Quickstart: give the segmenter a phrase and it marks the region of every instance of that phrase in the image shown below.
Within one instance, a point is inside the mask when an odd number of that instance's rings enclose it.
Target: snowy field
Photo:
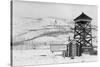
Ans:
[[[13,66],[21,66],[26,65],[24,66],[30,65],[34,65],[49,64],[53,64],[66,63],[70,63],[85,62],[92,62],[97,61],[97,56],[93,55],[84,54],[80,57],[75,57],[75,59],[72,59],[68,57],[65,58],[60,55],[62,52],[59,52],[55,54],[55,53],[50,52],[50,50],[44,49],[46,50],[41,50],[37,49],[39,50],[36,49],[34,50],[13,50]]]

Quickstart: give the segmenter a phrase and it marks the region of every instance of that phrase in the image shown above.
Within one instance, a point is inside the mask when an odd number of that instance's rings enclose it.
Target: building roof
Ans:
[[[74,21],[82,19],[85,20],[92,20],[92,18],[91,18],[82,12],[82,14],[76,18],[75,17]]]

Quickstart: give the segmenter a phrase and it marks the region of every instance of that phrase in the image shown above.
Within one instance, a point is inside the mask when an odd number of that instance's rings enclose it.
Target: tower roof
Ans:
[[[82,14],[76,18],[75,17],[74,21],[77,20],[81,19],[86,20],[92,20],[92,18],[91,18],[82,12]]]

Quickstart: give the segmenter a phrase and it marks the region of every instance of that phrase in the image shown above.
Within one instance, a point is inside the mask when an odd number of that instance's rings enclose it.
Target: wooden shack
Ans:
[[[68,43],[67,48],[63,53],[65,56],[66,57],[79,56],[81,56],[81,51],[80,44],[79,46],[77,42],[74,38],[74,40],[71,40],[69,44]]]
[[[52,44],[50,47],[50,51],[53,52],[62,52],[62,56],[64,57],[68,57],[81,56],[82,52],[81,51],[81,47],[77,42],[75,39],[71,40],[69,43],[65,44]]]

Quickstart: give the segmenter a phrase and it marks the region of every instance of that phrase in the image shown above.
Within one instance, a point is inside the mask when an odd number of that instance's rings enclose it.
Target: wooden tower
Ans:
[[[77,43],[80,45],[81,53],[85,50],[83,49],[89,48],[93,48],[92,43],[92,37],[91,24],[92,19],[88,16],[86,14],[82,13],[82,14],[75,19],[74,18],[75,23],[74,34],[74,39],[76,39]]]

